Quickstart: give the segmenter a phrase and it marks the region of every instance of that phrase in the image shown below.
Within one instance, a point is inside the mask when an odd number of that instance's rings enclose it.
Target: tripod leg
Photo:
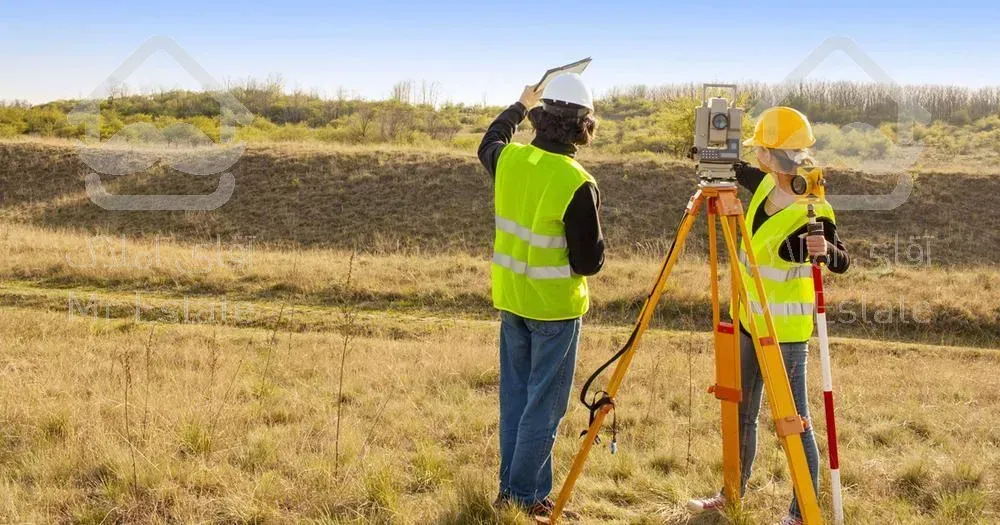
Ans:
[[[716,383],[710,389],[721,402],[721,422],[724,489],[727,500],[731,504],[737,504],[741,497],[741,464],[739,440],[739,406],[741,399],[739,347],[734,341],[734,324],[721,322],[718,279],[717,220],[716,199],[710,199],[708,208],[708,223],[709,257],[713,318],[716,376]],[[722,220],[726,221],[730,218],[723,215]]]
[[[707,207],[708,236],[710,279],[710,289],[713,311],[713,326],[718,327],[721,317],[719,301],[718,272],[717,228],[717,222],[718,214],[715,208],[716,204],[714,199],[709,199],[709,204]]]
[[[753,251],[748,249],[747,256],[754,287],[763,310],[766,332],[763,338],[759,336],[756,322],[752,319],[748,322],[778,435],[786,455],[799,507],[806,525],[817,525],[823,523],[801,438],[805,423],[797,413],[782,356],[776,337],[776,332]],[[736,258],[739,254],[732,220],[723,223],[723,230],[730,256]],[[738,215],[735,219],[741,238],[750,239],[744,218]],[[741,300],[747,302],[747,283],[742,283]]]
[[[627,348],[616,366],[605,390],[609,398],[614,399],[628,370],[642,336],[648,327],[661,296],[667,280],[682,251],[687,237],[697,217],[698,212],[705,198],[700,191],[691,198],[675,237],[674,246],[662,265],[656,281],[640,312],[632,337],[627,344]],[[561,489],[549,518],[535,517],[535,522],[554,524],[558,522],[578,478],[582,472],[588,456],[606,417],[612,407],[605,404],[596,414],[583,440]]]

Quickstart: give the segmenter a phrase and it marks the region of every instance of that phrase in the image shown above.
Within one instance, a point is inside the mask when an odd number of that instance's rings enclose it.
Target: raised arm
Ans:
[[[745,162],[741,162],[734,165],[734,169],[736,174],[737,182],[752,194],[756,191],[757,188],[767,175],[767,173]]]
[[[519,101],[515,103],[502,112],[489,126],[478,148],[478,156],[481,162],[491,176],[495,177],[497,163],[504,147],[509,144],[518,126],[525,118],[529,110],[539,102],[541,93],[535,91],[533,86],[526,86]]]

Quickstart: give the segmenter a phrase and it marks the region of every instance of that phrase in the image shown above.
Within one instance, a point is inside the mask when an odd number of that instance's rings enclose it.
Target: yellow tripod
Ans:
[[[592,404],[592,420],[549,518],[537,517],[537,523],[557,523],[607,415],[614,407],[614,401],[644,333],[648,327],[667,281],[702,206],[707,209],[710,273],[716,364],[716,384],[709,389],[721,402],[721,419],[724,483],[727,501],[739,504],[741,493],[741,485],[738,408],[742,397],[740,372],[739,323],[740,304],[748,301],[746,283],[742,282],[739,265],[737,234],[748,242],[750,238],[735,182],[702,182],[690,200],[672,246],[664,261],[655,284],[643,306],[631,337],[619,353],[619,359],[601,399]],[[746,258],[766,323],[766,334],[758,334],[755,322],[746,323],[750,328],[778,436],[786,455],[796,496],[806,525],[820,525],[822,519],[805,456],[800,434],[804,431],[805,423],[797,413],[756,260],[752,250],[746,250]],[[718,279],[717,223],[720,222],[729,257],[733,323],[721,322]]]

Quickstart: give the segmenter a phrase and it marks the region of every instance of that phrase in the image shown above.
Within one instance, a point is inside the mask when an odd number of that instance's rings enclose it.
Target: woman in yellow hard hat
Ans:
[[[799,168],[814,163],[808,150],[816,143],[812,128],[805,115],[789,107],[774,107],[765,111],[758,120],[753,137],[743,144],[752,147],[760,170],[744,163],[735,166],[737,181],[753,194],[745,217],[751,233],[748,247],[745,238],[741,246],[741,268],[744,282],[750,281],[745,250],[752,249],[756,257],[798,413],[808,424],[801,436],[814,487],[818,490],[818,452],[809,417],[806,381],[808,347],[807,342],[813,331],[814,291],[811,279],[810,258],[824,256],[831,271],[842,274],[849,266],[848,254],[837,232],[833,210],[825,202],[815,207],[818,219],[823,226],[823,234],[807,235],[808,221],[807,210],[793,190],[793,181]],[[759,334],[764,330],[762,308],[756,298],[756,292],[751,286],[748,305],[741,305],[741,375],[743,396],[739,411],[742,487],[745,492],[756,454],[758,418],[764,384],[747,323],[756,322]],[[688,501],[688,509],[695,513],[722,509],[726,503],[723,492],[713,497]],[[794,494],[788,515],[781,521],[781,525],[797,525],[803,522]]]

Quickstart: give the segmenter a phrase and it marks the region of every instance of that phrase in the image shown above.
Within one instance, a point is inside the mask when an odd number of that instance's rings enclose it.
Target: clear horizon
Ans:
[[[387,99],[393,84],[400,81],[438,83],[440,102],[501,105],[515,100],[524,84],[533,83],[546,68],[587,56],[595,59],[585,78],[598,96],[613,87],[712,81],[781,82],[814,50],[830,37],[848,37],[894,81],[904,85],[935,84],[977,88],[1000,85],[1000,8],[977,2],[950,2],[946,8],[927,2],[842,2],[836,7],[760,7],[723,1],[709,10],[694,2],[676,2],[669,6],[638,1],[607,8],[583,2],[525,6],[514,3],[414,5],[386,3],[351,4],[289,1],[275,7],[226,2],[205,5],[189,0],[181,0],[165,5],[108,4],[101,10],[61,0],[6,6],[0,18],[0,69],[7,73],[0,85],[0,100],[24,100],[33,103],[86,97],[147,39],[159,35],[171,37],[220,82],[281,75],[288,90],[299,88],[332,98],[339,89],[365,99]],[[155,55],[125,82],[137,93],[157,89],[200,89],[196,81],[163,53]],[[864,71],[844,54],[836,53],[815,70],[808,79],[870,81]]]

